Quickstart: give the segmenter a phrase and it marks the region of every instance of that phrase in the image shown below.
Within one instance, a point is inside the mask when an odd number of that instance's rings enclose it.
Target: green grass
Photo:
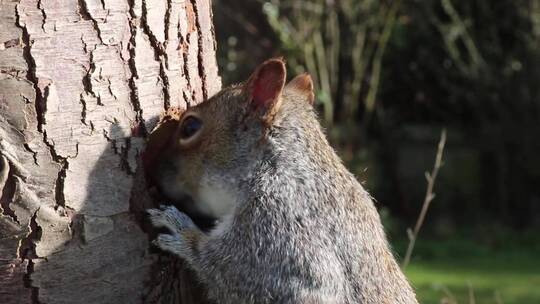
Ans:
[[[458,241],[449,243],[443,242],[427,241],[419,251],[406,270],[406,274],[416,290],[420,303],[453,303],[466,304],[473,303],[477,304],[492,303],[519,304],[535,304],[540,303],[540,255],[535,248],[518,248],[513,244],[505,248],[490,249],[474,243]],[[470,301],[469,294],[471,288],[474,294],[474,302]],[[456,301],[443,301],[444,298],[449,298]],[[458,247],[462,251],[452,251]]]

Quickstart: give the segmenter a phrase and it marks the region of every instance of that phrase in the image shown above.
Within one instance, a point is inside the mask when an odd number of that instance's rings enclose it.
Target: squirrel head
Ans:
[[[263,149],[269,132],[278,124],[285,104],[294,103],[296,107],[312,107],[314,98],[312,78],[307,74],[299,75],[286,85],[286,72],[285,63],[280,57],[266,61],[257,67],[247,81],[224,89],[209,99],[180,113],[167,114],[150,136],[143,159],[146,173],[168,199],[179,201],[188,195],[193,199],[189,206],[182,206],[187,213],[206,217],[219,218],[228,213],[238,200],[241,195],[238,190],[244,178],[249,176]]]

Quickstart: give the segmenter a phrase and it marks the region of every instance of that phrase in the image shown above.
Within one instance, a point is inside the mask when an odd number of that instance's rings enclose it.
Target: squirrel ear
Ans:
[[[250,106],[261,115],[263,120],[267,123],[271,123],[281,104],[281,95],[285,84],[286,76],[285,62],[280,58],[274,58],[266,61],[257,67],[255,71],[250,77],[247,83],[247,90],[249,93],[249,98]]]
[[[286,88],[293,90],[302,95],[306,97],[309,104],[313,105],[314,101],[314,95],[313,91],[314,89],[313,82],[311,77],[308,73],[304,73],[297,76],[286,85]]]

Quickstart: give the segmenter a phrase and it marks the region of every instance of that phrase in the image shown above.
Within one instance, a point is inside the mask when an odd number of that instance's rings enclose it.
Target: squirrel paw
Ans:
[[[163,234],[159,234],[158,236],[152,243],[156,246],[162,250],[170,252],[177,255],[181,257],[185,257],[186,250],[185,249],[185,243],[179,235]]]
[[[193,254],[191,248],[196,242],[200,234],[199,230],[188,215],[178,210],[173,206],[166,206],[162,205],[159,209],[148,209],[146,211],[153,226],[167,228],[172,233],[168,234],[159,234],[157,238],[153,241],[153,244],[162,250],[170,252],[178,256],[189,260],[193,260]]]
[[[168,229],[174,234],[179,234],[183,229],[197,228],[189,216],[172,206],[161,205],[159,209],[150,209],[146,210],[149,216],[150,221],[154,227],[163,227]]]

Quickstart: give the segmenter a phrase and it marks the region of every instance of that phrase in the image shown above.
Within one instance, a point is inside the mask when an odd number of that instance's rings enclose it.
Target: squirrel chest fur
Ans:
[[[270,59],[259,66],[245,83],[224,89],[208,100],[187,110],[176,120],[164,124],[160,135],[151,135],[145,158],[145,169],[164,195],[174,201],[188,196],[194,201],[181,212],[171,206],[147,210],[154,226],[167,228],[169,233],[159,235],[155,241],[156,246],[185,260],[208,289],[210,297],[218,303],[417,303],[414,293],[391,253],[379,216],[370,196],[346,168],[327,141],[313,109],[313,83],[307,74],[299,75],[286,85],[285,63],[280,59]],[[191,219],[198,216],[218,219],[217,224],[208,234],[200,230]]]

